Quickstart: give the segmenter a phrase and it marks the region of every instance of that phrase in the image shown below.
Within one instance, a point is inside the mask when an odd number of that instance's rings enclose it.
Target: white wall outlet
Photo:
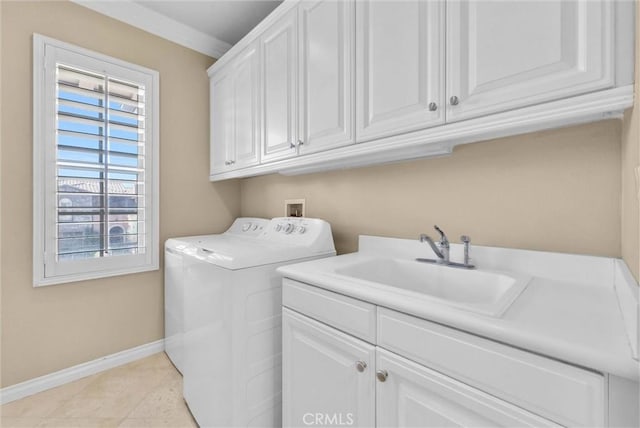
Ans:
[[[289,200],[285,200],[285,217],[305,217],[305,199],[291,199]]]

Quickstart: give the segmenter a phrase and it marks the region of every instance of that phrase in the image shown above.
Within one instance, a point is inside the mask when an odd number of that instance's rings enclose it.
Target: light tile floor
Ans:
[[[143,359],[49,390],[0,406],[0,426],[4,428],[17,427],[182,427],[197,427],[182,397],[182,377],[163,352]]]

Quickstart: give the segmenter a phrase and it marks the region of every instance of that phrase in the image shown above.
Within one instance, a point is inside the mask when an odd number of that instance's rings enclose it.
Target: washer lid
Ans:
[[[176,252],[180,253],[190,246],[196,245],[204,239],[217,237],[223,235],[199,235],[197,236],[186,236],[182,237],[170,238],[165,241],[165,249],[169,250],[172,252]]]
[[[197,245],[205,240],[227,240],[239,237],[254,238],[261,234],[266,226],[270,223],[270,220],[252,217],[238,217],[233,223],[223,234],[212,234],[189,236],[170,238],[165,241],[165,248],[179,252],[184,251],[188,246]]]
[[[308,258],[313,257],[335,255],[335,251],[318,251],[312,248],[301,246],[284,245],[277,243],[235,238],[228,240],[213,239],[205,240],[196,246],[191,246],[185,250],[185,255],[193,257],[201,261],[213,264],[229,270],[235,270]]]

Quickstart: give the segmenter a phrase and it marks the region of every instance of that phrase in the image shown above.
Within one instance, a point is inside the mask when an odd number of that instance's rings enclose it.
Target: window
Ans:
[[[158,269],[158,87],[159,74],[155,71],[35,34],[34,42],[34,286],[40,286]]]

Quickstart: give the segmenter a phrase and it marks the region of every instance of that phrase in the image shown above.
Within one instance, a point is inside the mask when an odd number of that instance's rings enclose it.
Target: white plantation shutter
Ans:
[[[56,64],[57,82],[56,88],[57,98],[57,154],[56,158],[58,214],[57,225],[57,246],[56,255],[59,260],[68,260],[145,253],[144,160],[145,136],[144,130],[145,114],[144,96],[145,88],[139,84],[119,81],[106,75],[100,75],[61,64]]]
[[[34,35],[34,82],[43,86],[34,90],[34,171],[39,163],[41,167],[35,177],[36,191],[34,198],[34,239],[40,246],[42,267],[34,250],[34,284],[42,285],[156,269],[158,262],[157,211],[157,73],[143,68],[46,38]],[[40,69],[35,60],[39,54],[43,56]]]

